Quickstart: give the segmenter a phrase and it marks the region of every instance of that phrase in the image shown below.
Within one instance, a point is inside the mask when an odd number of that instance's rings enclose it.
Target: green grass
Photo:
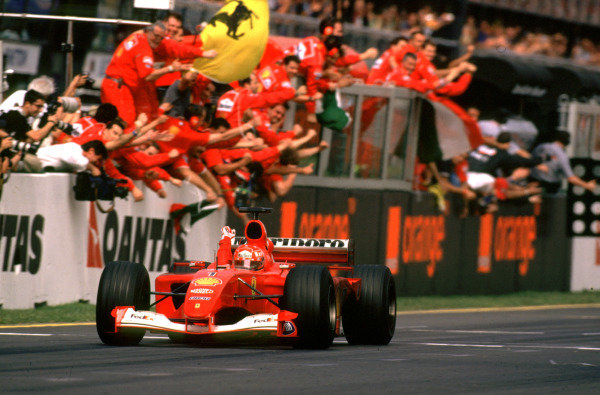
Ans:
[[[432,310],[439,309],[502,307],[513,307],[547,305],[577,304],[600,303],[600,292],[585,291],[574,293],[548,292],[525,292],[502,295],[474,296],[435,296],[413,297],[399,297],[398,302],[398,311]],[[72,303],[58,306],[43,306],[35,309],[15,310],[0,309],[0,325],[35,323],[74,322],[95,322],[95,305],[84,303]]]
[[[571,293],[564,292],[523,292],[511,294],[497,295],[489,295],[467,296],[460,295],[444,296],[402,297],[398,298],[398,311],[445,309],[468,308],[505,307],[515,307],[549,305],[577,304],[600,303],[600,291],[584,291]]]
[[[87,303],[80,303],[76,302],[57,306],[44,306],[33,309],[5,310],[5,309],[0,310],[0,325],[12,324],[35,323],[73,322],[80,322],[95,321],[95,305],[91,305]]]

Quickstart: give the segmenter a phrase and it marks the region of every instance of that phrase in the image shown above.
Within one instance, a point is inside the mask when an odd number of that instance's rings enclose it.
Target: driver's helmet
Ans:
[[[242,245],[235,251],[233,259],[235,268],[241,269],[254,270],[259,270],[263,268],[265,259],[263,251],[259,247],[255,246],[246,245]]]

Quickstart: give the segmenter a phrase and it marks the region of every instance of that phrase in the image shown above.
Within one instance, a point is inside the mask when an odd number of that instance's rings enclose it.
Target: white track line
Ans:
[[[507,345],[499,344],[476,344],[454,343],[410,343],[412,344],[430,346],[455,347],[461,347],[484,348],[522,348],[545,349],[561,349],[570,350],[593,351],[600,351],[600,347],[574,346],[563,346],[541,345],[527,345],[511,344]]]
[[[477,334],[496,334],[519,335],[542,335],[546,332],[536,332],[514,331],[506,331],[472,330],[446,330],[424,329],[411,329],[408,331],[415,332],[435,332],[454,333]]]
[[[12,333],[0,332],[0,335],[15,336],[53,336],[53,334],[44,334],[26,333]]]

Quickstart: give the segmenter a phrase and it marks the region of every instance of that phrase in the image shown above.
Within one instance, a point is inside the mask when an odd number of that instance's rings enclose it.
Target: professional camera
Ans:
[[[96,81],[87,75],[87,77],[86,81],[81,87],[86,89],[90,89],[94,88],[94,85]]]
[[[80,107],[79,103],[76,98],[68,97],[62,97],[53,99],[47,103],[47,114],[51,115],[55,114],[62,105],[64,112],[69,113],[73,113],[77,111]]]
[[[0,153],[0,157],[4,158],[5,157],[10,159],[20,152],[23,154],[28,153],[35,155],[40,147],[41,142],[29,143],[21,141],[13,140],[11,148],[5,150]]]
[[[115,186],[114,189],[113,194],[114,192],[114,196],[122,199],[126,198],[129,192],[128,188],[123,186]],[[125,182],[123,180],[119,180],[117,181],[121,181]]]
[[[47,103],[47,111],[40,120],[38,128],[41,128],[45,126],[48,121],[48,116],[53,115],[57,112],[60,107],[62,107],[64,112],[68,113],[72,113],[76,112],[79,108],[79,103],[76,99],[69,97],[61,97],[61,102],[57,99],[53,99]],[[74,127],[70,124],[59,120],[56,123],[55,127],[61,130],[66,134],[71,135]]]

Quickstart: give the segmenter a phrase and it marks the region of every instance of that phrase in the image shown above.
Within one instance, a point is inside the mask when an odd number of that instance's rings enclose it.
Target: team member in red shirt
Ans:
[[[305,89],[302,87],[297,90],[291,87],[282,87],[274,92],[259,92],[261,85],[255,73],[252,73],[248,79],[239,82],[240,88],[235,89],[227,92],[221,96],[217,104],[217,108],[216,117],[225,118],[230,124],[233,129],[242,124],[243,117],[246,110],[261,108],[267,108],[279,103],[283,103],[305,93]]]
[[[417,55],[412,52],[406,52],[398,68],[393,72],[388,75],[386,82],[391,83],[397,86],[409,88],[424,93],[434,90],[439,83],[439,81],[434,83],[424,80],[413,79],[411,76],[415,69],[417,64]]]
[[[271,64],[261,68],[256,74],[260,83],[261,83],[263,92],[271,92],[276,91],[282,87],[287,88],[292,87],[291,79],[297,75],[299,70],[300,60],[296,55],[289,55],[284,57],[280,64],[277,63]]]
[[[367,80],[367,84],[382,85],[386,80],[388,75],[396,69],[398,65],[395,57],[396,53],[402,49],[409,41],[403,36],[400,36],[391,41],[389,48],[376,60],[371,69]]]
[[[171,39],[165,38],[166,28],[162,22],[157,22],[140,32],[133,33],[120,44],[114,54],[106,70],[106,78],[102,81],[101,92],[101,100],[115,105],[119,110],[120,115],[126,122],[131,123],[135,120],[136,113],[147,113],[150,117],[154,118],[159,105],[155,87],[153,82],[161,76],[169,72],[187,70],[191,68],[191,64],[183,64],[177,61],[168,66],[157,69],[153,68],[155,55],[174,56],[180,59],[201,57],[204,53],[201,49],[182,45]]]
[[[424,44],[422,52],[423,56],[417,63],[415,70],[411,76],[413,78],[426,80],[432,83],[440,81],[436,90],[437,95],[454,96],[462,94],[468,87],[472,79],[472,73],[476,71],[476,66],[467,62],[461,62],[458,66],[443,70],[439,70],[432,64],[436,54],[437,45],[428,39]],[[444,78],[439,78],[441,74]]]
[[[189,181],[196,186],[206,192],[208,201],[218,200],[223,203],[219,197],[220,193],[219,189],[214,187],[217,185],[202,171],[198,174],[192,169],[186,160],[187,156],[197,147],[203,147],[229,140],[252,129],[253,124],[244,124],[237,128],[221,130],[216,130],[215,133],[205,132],[197,132],[190,125],[188,120],[197,115],[196,110],[197,106],[191,105],[186,111],[184,119],[169,117],[167,121],[158,128],[167,132],[175,137],[171,141],[158,142],[161,152],[169,152],[174,149],[178,151],[179,155],[169,163],[172,175]],[[195,170],[203,170],[196,167]]]

